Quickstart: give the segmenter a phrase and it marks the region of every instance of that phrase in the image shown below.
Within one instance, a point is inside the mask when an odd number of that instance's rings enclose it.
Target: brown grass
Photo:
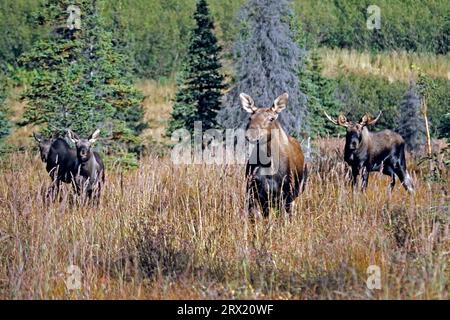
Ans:
[[[367,52],[361,52],[349,49],[332,49],[322,48],[318,50],[324,66],[323,73],[327,76],[334,77],[341,72],[363,75],[378,75],[384,77],[390,81],[401,81],[406,82],[417,77],[416,73],[412,71],[411,66],[414,65],[418,67],[426,74],[433,77],[450,79],[450,54],[444,55],[436,55],[424,53],[410,53],[403,51],[393,51],[375,54]]]
[[[372,174],[367,194],[353,193],[344,182],[349,176],[342,159],[342,140],[319,140],[311,167],[311,173],[306,192],[297,200],[292,220],[273,215],[267,220],[259,221],[252,227],[243,213],[244,195],[243,167],[199,166],[174,166],[169,159],[149,155],[142,159],[140,169],[132,172],[107,171],[107,183],[99,208],[77,206],[69,187],[64,188],[62,201],[50,204],[44,202],[43,195],[50,184],[50,180],[36,152],[14,153],[0,162],[0,299],[67,298],[74,299],[169,298],[328,299],[447,299],[450,274],[448,268],[450,249],[448,238],[449,216],[448,171],[444,173],[441,182],[428,181],[424,172],[414,164],[417,193],[411,198],[398,184],[391,195],[387,192],[389,179],[378,174]],[[142,81],[137,85],[146,96],[144,106],[150,127],[143,135],[149,140],[165,143],[164,132],[175,90],[173,82],[168,85],[153,81]],[[372,264],[380,265],[382,273],[382,290],[366,289],[366,268]],[[68,290],[65,284],[67,267],[74,264],[83,272],[81,290]],[[32,126],[14,130],[8,141],[19,146],[29,146]],[[19,119],[24,107],[14,94],[10,99],[15,120]],[[332,72],[335,59],[330,55],[325,72]],[[405,79],[405,74],[397,73],[396,78]]]
[[[143,80],[136,84],[137,88],[144,94],[145,98],[143,105],[145,112],[145,121],[147,121],[149,128],[143,132],[143,137],[161,143],[166,143],[171,140],[165,136],[165,129],[172,110],[172,103],[175,93],[175,83],[172,79],[166,83],[159,82],[154,80]]]
[[[427,182],[422,171],[413,173],[418,192],[411,198],[398,184],[391,195],[387,192],[389,179],[378,174],[372,174],[367,194],[353,193],[344,182],[349,177],[337,146],[341,141],[321,141],[319,145],[319,157],[311,163],[311,175],[306,191],[297,201],[293,217],[288,219],[273,212],[269,219],[250,224],[243,213],[244,195],[243,168],[199,165],[174,166],[169,159],[150,156],[142,159],[140,170],[124,173],[110,170],[107,175],[107,184],[99,208],[83,207],[73,204],[71,192],[66,187],[61,202],[46,205],[42,195],[51,182],[36,153],[13,154],[0,165],[0,299],[57,299],[179,298],[312,299],[448,299],[449,222],[448,171],[444,176],[445,182]],[[74,264],[83,271],[81,290],[67,290],[65,283],[67,266]],[[380,265],[382,278],[382,290],[368,290],[365,283],[368,265]]]

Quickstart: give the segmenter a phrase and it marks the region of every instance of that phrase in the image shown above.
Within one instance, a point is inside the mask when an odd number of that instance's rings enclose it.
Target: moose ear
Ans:
[[[33,132],[33,136],[36,141],[40,143],[42,140],[42,135]]]
[[[272,109],[273,112],[279,113],[285,109],[287,105],[288,101],[288,93],[284,93],[275,99],[274,102]]]
[[[77,135],[69,129],[67,132],[69,138],[73,143],[78,144],[76,143],[80,140],[79,139],[78,135]]]
[[[100,131],[98,128],[94,133],[90,136],[89,141],[91,144],[95,143],[98,137],[99,137]]]
[[[254,100],[248,95],[244,93],[240,93],[240,98],[243,109],[249,113],[253,113],[256,112],[257,108],[255,105]]]

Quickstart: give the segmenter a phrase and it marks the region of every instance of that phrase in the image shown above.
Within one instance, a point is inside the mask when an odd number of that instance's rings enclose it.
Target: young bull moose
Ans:
[[[246,210],[251,217],[259,214],[258,205],[262,208],[263,216],[268,217],[270,207],[284,208],[289,215],[293,202],[303,188],[306,178],[306,169],[303,152],[298,141],[286,134],[277,119],[280,112],[286,108],[288,100],[287,92],[278,97],[270,108],[257,108],[253,100],[249,95],[241,93],[240,97],[243,109],[252,115],[246,129],[246,138],[254,147],[246,166],[247,187],[246,196]]]
[[[361,174],[361,187],[364,192],[368,184],[369,172],[374,171],[380,171],[384,174],[392,177],[391,190],[395,185],[395,175],[397,175],[405,189],[410,193],[414,193],[414,187],[411,178],[406,169],[405,150],[405,143],[402,137],[398,134],[390,130],[385,130],[378,132],[369,132],[366,126],[375,124],[379,119],[382,112],[374,119],[367,113],[363,116],[359,123],[348,121],[344,115],[339,115],[337,119],[333,119],[325,112],[326,117],[332,122],[337,125],[343,126],[347,129],[344,153],[344,160],[348,163],[352,170],[352,186],[356,186],[358,174]]]
[[[101,131],[97,129],[88,139],[82,139],[70,130],[68,130],[68,137],[76,146],[76,156],[78,164],[76,178],[76,183],[75,183],[78,193],[85,192],[90,200],[95,192],[95,200],[98,201],[102,186],[105,180],[105,170],[103,162],[99,154],[92,150],[92,146],[96,141]]]
[[[76,175],[77,169],[77,160],[76,151],[70,147],[68,143],[63,138],[49,139],[43,138],[40,134],[32,133],[39,146],[41,158],[44,163],[46,163],[46,169],[54,183],[51,189],[54,197],[58,195],[61,182],[70,183],[72,182],[72,178]]]

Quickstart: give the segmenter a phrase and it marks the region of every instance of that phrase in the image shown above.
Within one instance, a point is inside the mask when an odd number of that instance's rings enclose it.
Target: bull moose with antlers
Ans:
[[[361,174],[361,187],[364,191],[368,184],[369,172],[374,171],[379,171],[392,178],[391,189],[395,186],[395,174],[397,176],[406,190],[411,193],[415,192],[411,177],[406,170],[405,147],[404,139],[398,134],[390,130],[385,130],[378,132],[370,132],[366,127],[375,124],[379,119],[382,113],[381,111],[375,119],[366,113],[359,122],[348,121],[344,115],[340,114],[337,119],[334,119],[325,112],[326,117],[332,122],[347,129],[344,153],[344,159],[351,168],[353,177],[352,186],[354,187],[357,182],[358,175]]]

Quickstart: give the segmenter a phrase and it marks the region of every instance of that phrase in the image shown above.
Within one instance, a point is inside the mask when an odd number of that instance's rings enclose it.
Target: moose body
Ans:
[[[96,130],[88,139],[81,139],[76,134],[69,130],[68,133],[70,139],[75,143],[76,147],[77,170],[75,182],[77,193],[86,193],[89,199],[94,197],[97,202],[100,195],[102,185],[104,184],[105,178],[105,170],[103,162],[100,156],[97,152],[93,151],[91,147],[99,135],[100,131]]]
[[[62,138],[50,139],[46,139],[37,134],[33,134],[39,145],[41,159],[46,165],[46,169],[50,176],[53,182],[52,190],[56,196],[59,192],[60,184],[61,182],[68,183],[72,183],[77,171],[78,163],[75,149],[71,148],[67,142]]]
[[[403,139],[399,134],[389,130],[385,130],[378,132],[370,132],[366,127],[376,123],[381,115],[381,111],[377,118],[373,119],[367,114],[363,116],[359,123],[348,121],[341,113],[337,120],[333,119],[325,113],[328,119],[336,124],[347,128],[345,148],[344,151],[344,159],[352,170],[352,184],[353,188],[357,183],[358,177],[361,173],[361,186],[362,190],[366,190],[368,183],[369,173],[373,171],[383,172],[382,173],[391,177],[391,190],[395,185],[395,176],[397,176],[406,190],[411,193],[415,191],[411,178],[406,169],[405,147],[405,143]]]
[[[91,149],[91,145],[95,142],[100,130],[98,130],[87,139],[81,139],[75,134],[69,131],[69,137],[75,144],[77,148],[71,148],[67,142],[63,138],[51,139],[46,139],[34,133],[34,137],[38,142],[42,161],[46,163],[46,169],[54,183],[52,189],[56,188],[56,195],[59,193],[60,183],[72,183],[77,194],[86,193],[89,199],[92,198],[94,191],[96,192],[96,199],[100,194],[101,186],[104,182],[105,178],[105,171],[103,162],[99,154]]]
[[[303,152],[298,141],[286,134],[277,119],[278,115],[287,105],[288,95],[286,93],[277,98],[271,108],[257,108],[252,98],[244,93],[240,95],[243,108],[252,115],[246,130],[246,137],[254,146],[246,166],[247,187],[246,194],[246,209],[252,217],[259,212],[258,207],[262,209],[263,216],[268,217],[270,207],[284,208],[289,215],[293,202],[298,196],[304,185],[306,177],[306,169]]]
[[[65,140],[61,138],[57,138],[51,145],[46,163],[46,168],[52,178],[66,183],[71,183],[74,176],[75,176],[77,168],[77,161],[76,154],[75,150],[71,148]]]

